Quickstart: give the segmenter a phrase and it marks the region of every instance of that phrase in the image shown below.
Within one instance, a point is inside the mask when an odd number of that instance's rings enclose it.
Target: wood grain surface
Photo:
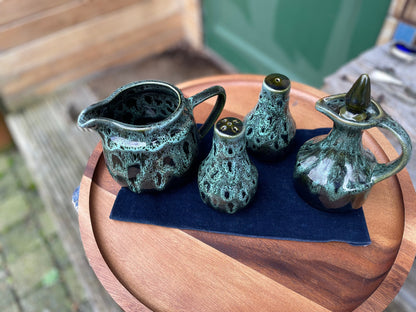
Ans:
[[[364,248],[336,242],[324,243],[315,243],[253,238],[169,228],[110,220],[109,215],[119,187],[112,179],[105,166],[100,143],[94,151],[87,165],[81,184],[79,203],[79,222],[81,236],[87,256],[93,269],[103,285],[121,307],[127,311],[349,311],[382,311],[391,301],[400,289],[412,265],[416,252],[416,195],[406,170],[375,185],[363,207],[372,243]],[[222,116],[244,117],[257,102],[264,76],[250,75],[230,75],[204,78],[179,85],[187,97],[213,85],[222,85],[227,93],[227,102]],[[299,128],[332,127],[332,122],[314,109],[314,102],[325,94],[315,89],[292,81],[290,97],[290,108]],[[376,156],[380,163],[397,157],[397,153],[377,128],[364,133],[363,142]],[[198,122],[204,121],[215,98],[196,108],[195,117]]]
[[[12,0],[0,2],[0,73],[0,90],[7,110],[15,111],[33,101],[33,95],[40,96],[53,91],[68,83],[116,66],[126,64],[166,50],[182,42],[186,42],[196,49],[202,46],[202,27],[199,19],[200,7],[196,0],[165,1],[161,0],[144,1],[130,0],[113,1],[109,0]]]

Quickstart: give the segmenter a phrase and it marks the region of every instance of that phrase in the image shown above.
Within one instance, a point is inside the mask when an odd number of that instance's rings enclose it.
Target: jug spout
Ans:
[[[83,110],[78,117],[78,121],[77,122],[79,127],[81,128],[97,130],[98,126],[99,126],[101,117],[103,117],[102,114],[102,104],[103,103],[99,102],[88,107]]]

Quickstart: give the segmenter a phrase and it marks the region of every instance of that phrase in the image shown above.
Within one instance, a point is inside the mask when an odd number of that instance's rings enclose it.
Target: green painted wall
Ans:
[[[250,73],[267,74],[273,72],[279,72],[285,74],[291,79],[317,87],[322,85],[324,77],[332,73],[347,62],[375,44],[377,38],[388,10],[390,0],[225,0],[203,0],[203,9],[205,42],[208,47],[215,51],[234,66],[241,72]]]

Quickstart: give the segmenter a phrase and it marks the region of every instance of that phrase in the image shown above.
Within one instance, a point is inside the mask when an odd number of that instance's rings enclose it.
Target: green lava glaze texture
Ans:
[[[200,138],[206,134],[220,113],[225,103],[225,94],[224,89],[218,86],[210,88],[188,99],[175,87],[166,83],[157,81],[143,81],[127,85],[119,89],[106,99],[89,107],[80,114],[78,123],[81,127],[95,129],[101,136],[105,161],[110,174],[121,186],[125,186],[134,192],[139,193],[144,190],[164,190],[172,179],[183,176],[190,168],[197,154]],[[192,111],[194,107],[206,99],[218,94],[217,102],[207,122],[198,131],[194,120]]]
[[[302,194],[306,201],[318,208],[325,210],[337,209],[339,211],[352,209],[361,207],[367,196],[371,186],[371,175],[376,163],[375,158],[371,152],[365,149],[362,145],[361,138],[362,132],[359,130],[354,130],[338,125],[334,125],[334,127],[329,135],[316,137],[306,142],[301,148],[298,153],[294,179],[297,191]]]
[[[295,187],[300,196],[307,202],[316,208],[327,211],[336,212],[344,212],[360,208],[365,201],[372,186],[376,183],[400,171],[407,163],[410,158],[411,150],[411,141],[405,130],[399,124],[389,117],[375,101],[370,98],[370,81],[367,75],[362,75],[356,82],[348,93],[330,96],[319,100],[316,104],[316,109],[329,117],[334,123],[332,130],[327,136],[321,136],[313,138],[304,143],[298,151],[294,174]],[[381,127],[389,130],[396,136],[401,145],[402,153],[397,159],[385,164],[379,164],[373,154],[363,147],[362,140],[363,131],[372,127]]]
[[[246,150],[245,128],[241,120],[233,117],[229,117],[219,120],[214,129],[213,145],[207,158],[201,163],[198,173],[198,185],[201,198],[204,203],[220,211],[232,214],[247,206],[255,195],[257,188],[258,174],[257,170],[250,160]]]
[[[277,160],[285,155],[289,148],[296,132],[296,124],[290,112],[289,107],[290,80],[286,76],[279,74],[270,74],[264,80],[258,102],[256,106],[246,117],[244,121],[246,126],[247,148],[258,156],[270,160]]]

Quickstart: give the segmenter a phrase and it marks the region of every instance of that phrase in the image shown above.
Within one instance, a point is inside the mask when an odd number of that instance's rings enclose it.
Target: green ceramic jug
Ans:
[[[313,138],[306,142],[298,151],[296,165],[294,171],[294,181],[297,192],[306,202],[319,209],[327,211],[349,211],[361,207],[373,185],[397,173],[404,168],[410,158],[412,148],[410,138],[404,129],[388,115],[384,112],[380,105],[371,98],[370,91],[370,78],[364,74],[359,77],[347,94],[331,95],[316,102],[316,109],[333,120],[333,127],[330,134]],[[374,155],[362,146],[362,135],[364,130],[373,127],[379,127],[391,131],[400,143],[402,151],[398,158],[386,164],[377,163]]]
[[[226,97],[224,89],[219,86],[213,86],[187,99],[178,88],[166,82],[153,80],[146,80],[128,84],[120,88],[107,98],[86,108],[80,115],[78,119],[78,125],[83,128],[88,128],[97,131],[101,137],[106,165],[111,175],[120,185],[125,186],[134,192],[140,193],[145,190],[163,190],[175,179],[183,176],[190,168],[198,152],[198,146],[200,139],[208,133],[223,109]],[[193,115],[193,109],[207,99],[217,95],[217,100],[209,116],[203,125],[197,129]]]

